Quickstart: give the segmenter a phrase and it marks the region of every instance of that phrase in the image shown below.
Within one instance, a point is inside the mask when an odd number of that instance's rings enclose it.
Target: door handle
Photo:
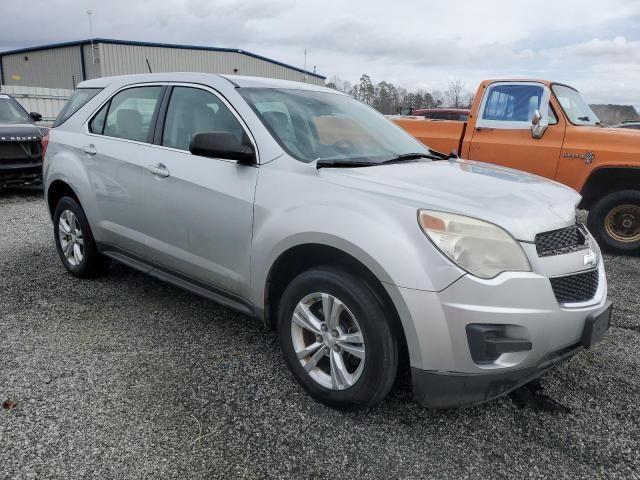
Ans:
[[[89,155],[91,156],[96,155],[97,151],[95,145],[91,144],[90,144],[83,147],[82,147],[85,154]]]
[[[169,171],[165,165],[161,163],[159,163],[155,165],[149,165],[145,167],[148,171],[155,175],[162,177],[169,177],[170,175]]]

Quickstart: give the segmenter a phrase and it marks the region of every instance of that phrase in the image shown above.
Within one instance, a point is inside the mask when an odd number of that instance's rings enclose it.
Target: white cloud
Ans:
[[[210,45],[241,48],[299,66],[304,62],[304,49],[308,50],[308,66],[329,77],[335,74],[356,83],[362,73],[368,73],[374,81],[387,80],[408,88],[445,89],[450,78],[460,78],[472,90],[482,78],[513,76],[550,78],[576,85],[596,100],[640,104],[638,65],[640,61],[640,2],[620,2],[616,0],[537,0],[535,4],[500,0],[437,2],[418,0],[383,2],[379,0],[307,0],[303,2],[294,0],[128,0],[40,0],[31,3],[26,11],[19,2],[4,2],[2,18],[13,18],[0,31],[0,49],[87,38],[89,34],[86,9],[93,9],[95,36],[139,40]]]

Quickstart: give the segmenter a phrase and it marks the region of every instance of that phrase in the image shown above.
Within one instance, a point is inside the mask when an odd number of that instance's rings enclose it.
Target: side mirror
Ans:
[[[243,141],[238,140],[236,136],[228,132],[201,132],[193,135],[190,142],[189,150],[192,154],[207,157],[235,160],[241,163],[248,164],[255,164],[255,150],[247,137],[243,135]]]
[[[531,121],[532,125],[531,126],[531,130],[532,138],[537,139],[542,138],[546,130],[548,125],[542,121],[542,117],[539,110],[535,110]]]
[[[30,112],[29,114],[32,120],[36,122],[38,122],[42,120],[42,116],[40,113],[36,112]]]

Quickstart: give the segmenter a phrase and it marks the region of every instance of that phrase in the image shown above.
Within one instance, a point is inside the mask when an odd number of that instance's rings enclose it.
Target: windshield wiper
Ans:
[[[333,168],[349,168],[366,167],[378,165],[381,163],[377,162],[359,161],[354,161],[335,159],[318,159],[316,162],[316,168],[318,169],[326,167]]]
[[[448,155],[428,148],[428,153],[419,152],[403,154],[396,157],[383,162],[383,164],[400,162],[405,161],[416,160],[422,158],[426,158],[437,161],[444,160],[453,159],[458,158],[457,154],[453,152]]]
[[[417,152],[402,154],[392,158],[378,162],[357,160],[335,159],[318,159],[316,162],[316,168],[330,167],[331,168],[349,168],[366,167],[393,164],[394,163],[402,163],[412,161],[416,161],[422,158],[425,158],[436,161],[458,158],[453,152],[448,155],[429,149],[429,153]]]

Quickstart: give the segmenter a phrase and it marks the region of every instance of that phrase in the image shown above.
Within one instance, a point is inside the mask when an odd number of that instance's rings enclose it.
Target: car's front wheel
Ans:
[[[280,302],[278,323],[281,348],[289,367],[299,382],[317,400],[336,408],[355,409],[371,407],[383,399],[388,393],[394,382],[398,364],[398,345],[383,304],[372,288],[362,280],[345,271],[329,267],[311,269],[297,276],[285,290]]]
[[[108,262],[99,252],[84,212],[76,200],[70,197],[63,197],[58,203],[53,215],[55,241],[58,253],[63,264],[68,271],[79,278],[91,278],[103,273]]]
[[[588,228],[596,238],[603,249],[613,252],[625,254],[634,253],[640,253],[640,191],[634,190],[624,190],[609,194],[597,201],[590,211],[588,217]]]

